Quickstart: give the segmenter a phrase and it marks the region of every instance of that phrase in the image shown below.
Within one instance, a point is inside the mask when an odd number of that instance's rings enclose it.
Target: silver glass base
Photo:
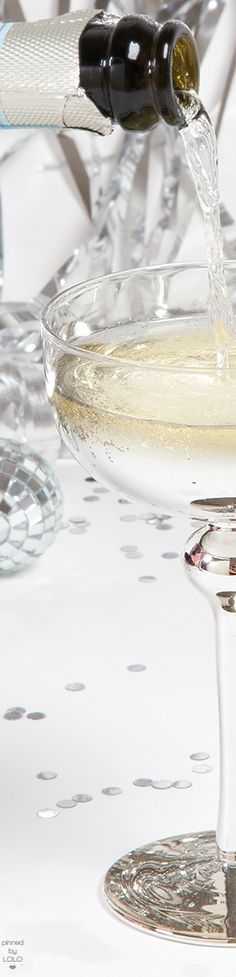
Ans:
[[[236,864],[226,865],[217,848],[215,834],[210,832],[163,839],[136,850],[123,857],[110,868],[105,878],[104,889],[107,901],[116,914],[126,921],[160,937],[196,943],[215,945],[236,944]]]

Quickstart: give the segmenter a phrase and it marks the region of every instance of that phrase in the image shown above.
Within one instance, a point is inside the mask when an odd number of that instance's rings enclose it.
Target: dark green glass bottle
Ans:
[[[81,35],[79,45],[80,69],[80,84],[86,93],[103,115],[109,117],[123,128],[132,131],[144,131],[155,127],[162,119],[167,123],[181,128],[186,122],[181,107],[181,93],[187,104],[188,98],[187,94],[191,89],[198,93],[199,79],[199,65],[197,49],[192,33],[186,25],[180,21],[170,20],[161,25],[142,15],[138,16],[130,15],[117,20],[116,16],[99,14],[88,22]]]

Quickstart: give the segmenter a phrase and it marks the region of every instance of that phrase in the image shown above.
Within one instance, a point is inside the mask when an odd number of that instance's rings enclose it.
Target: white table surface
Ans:
[[[57,464],[65,499],[65,521],[85,514],[90,524],[84,536],[70,532],[70,522],[44,556],[26,571],[1,581],[1,827],[0,974],[10,973],[4,940],[24,940],[23,963],[17,966],[15,973],[59,977],[143,977],[144,968],[148,977],[216,977],[224,970],[225,977],[235,975],[236,951],[187,946],[153,938],[121,923],[106,909],[101,892],[101,880],[107,868],[119,855],[158,837],[215,827],[218,779],[217,710],[214,658],[214,625],[208,605],[188,581],[176,559],[163,559],[163,552],[179,552],[189,527],[174,517],[171,530],[160,531],[139,518],[149,507],[122,503],[114,492],[104,493],[93,504],[84,498],[93,495],[95,486],[85,481],[86,474],[73,461],[65,460]],[[58,800],[83,792],[93,794],[92,802],[62,811],[53,820],[41,820],[36,811],[55,807]],[[137,777],[191,779],[191,789],[161,791],[132,785]],[[33,722],[25,716],[19,721],[6,721],[4,712],[15,705],[45,713],[45,719]],[[213,772],[201,775],[192,772],[191,752],[208,751]],[[127,559],[120,546],[137,544],[143,555],[140,559]],[[36,775],[41,770],[54,770],[58,776],[52,781],[40,781]],[[111,797],[101,794],[102,787],[114,785],[123,789],[121,794]],[[81,692],[66,692],[65,684],[78,681],[86,686]],[[147,669],[136,674],[126,668],[133,663],[143,663]],[[155,575],[154,582],[145,585],[137,579],[142,575]],[[123,515],[136,515],[134,522],[123,521]]]

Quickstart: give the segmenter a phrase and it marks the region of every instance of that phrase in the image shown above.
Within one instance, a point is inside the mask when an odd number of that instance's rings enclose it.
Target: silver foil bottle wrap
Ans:
[[[79,43],[80,36],[86,25],[99,12],[92,10],[80,10],[53,19],[27,23],[10,23],[0,24],[0,128],[11,127],[46,127],[87,129],[105,135],[113,131],[110,119],[103,116],[80,86]]]

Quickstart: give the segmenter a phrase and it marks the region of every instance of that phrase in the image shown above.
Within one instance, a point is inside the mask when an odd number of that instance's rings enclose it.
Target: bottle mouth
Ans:
[[[199,83],[199,75],[198,62],[196,58],[195,48],[191,37],[191,40],[185,35],[180,37],[174,45],[172,50],[171,65],[172,82],[174,95],[181,97],[182,106],[188,109],[191,102],[191,92],[198,93]]]
[[[159,111],[162,117],[167,124],[181,128],[188,124],[189,118],[198,114],[199,108],[199,101],[197,97],[199,86],[199,62],[196,44],[190,29],[183,22],[171,20],[163,25],[157,41],[156,52],[156,61],[158,76]]]

